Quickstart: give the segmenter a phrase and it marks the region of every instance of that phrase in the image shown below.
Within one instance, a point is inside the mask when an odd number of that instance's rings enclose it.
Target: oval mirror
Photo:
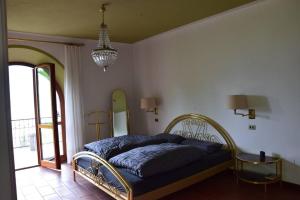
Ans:
[[[128,135],[129,131],[128,114],[128,110],[126,98],[126,95],[124,91],[120,89],[116,89],[118,90],[114,90],[112,94],[112,136],[115,137],[124,135]]]

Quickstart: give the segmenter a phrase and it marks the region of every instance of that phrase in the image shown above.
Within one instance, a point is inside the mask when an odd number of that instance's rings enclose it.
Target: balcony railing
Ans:
[[[12,120],[12,132],[13,144],[14,148],[18,148],[27,147],[34,148],[32,149],[33,151],[36,147],[36,131],[35,118],[29,118],[25,119],[22,119]],[[51,121],[51,117],[44,117],[40,119],[45,123]],[[60,116],[58,116],[58,120],[60,121]]]
[[[36,137],[36,133],[35,118],[27,118],[29,119],[24,119],[12,120],[12,130],[13,144],[14,148],[28,147],[31,144],[36,144],[36,141],[34,141]]]
[[[26,119],[19,119],[11,121],[12,127],[12,133],[14,152],[15,169],[20,169],[32,166],[38,165],[37,149],[36,130],[35,118],[28,118]],[[43,148],[43,155],[46,158],[50,157],[54,155],[53,136],[50,129],[41,131],[42,137],[41,141]],[[61,123],[60,121],[62,117],[58,116],[60,149],[62,149]],[[40,120],[44,123],[48,123],[51,122],[51,117],[45,117]],[[60,151],[63,153],[63,150]]]

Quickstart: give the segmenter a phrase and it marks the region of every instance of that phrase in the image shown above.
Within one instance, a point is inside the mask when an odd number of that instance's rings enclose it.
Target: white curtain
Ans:
[[[67,151],[68,163],[72,162],[72,157],[76,152],[80,151],[83,146],[83,111],[81,97],[82,97],[80,89],[80,80],[81,64],[81,60],[80,47],[65,45],[65,58],[64,81],[65,104],[66,126],[66,131]]]

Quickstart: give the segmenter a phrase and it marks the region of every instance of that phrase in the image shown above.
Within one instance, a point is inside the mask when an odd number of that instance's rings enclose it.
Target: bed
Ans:
[[[117,200],[149,200],[158,199],[194,184],[234,166],[234,159],[236,152],[236,147],[234,142],[225,129],[211,118],[198,114],[186,114],[177,117],[167,126],[163,134],[159,134],[154,136],[125,136],[94,142],[85,146],[87,150],[74,154],[72,163],[74,178],[76,182],[76,174],[81,176]],[[106,151],[102,151],[106,144],[107,146]]]

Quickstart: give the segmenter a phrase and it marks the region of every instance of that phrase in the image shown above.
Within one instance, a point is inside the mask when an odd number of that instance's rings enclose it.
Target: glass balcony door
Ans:
[[[41,64],[36,66],[34,70],[34,83],[35,107],[37,140],[38,150],[38,155],[41,166],[56,169],[60,169],[61,167],[60,150],[58,126],[58,120],[56,96],[55,72],[55,68],[54,64]]]
[[[14,63],[9,66],[10,95],[11,109],[11,115],[12,119],[11,123],[12,127],[12,133],[14,153],[15,169],[17,170],[24,169],[35,166],[39,166],[36,137],[35,110],[34,100],[33,73],[33,66],[26,65],[22,63]]]

